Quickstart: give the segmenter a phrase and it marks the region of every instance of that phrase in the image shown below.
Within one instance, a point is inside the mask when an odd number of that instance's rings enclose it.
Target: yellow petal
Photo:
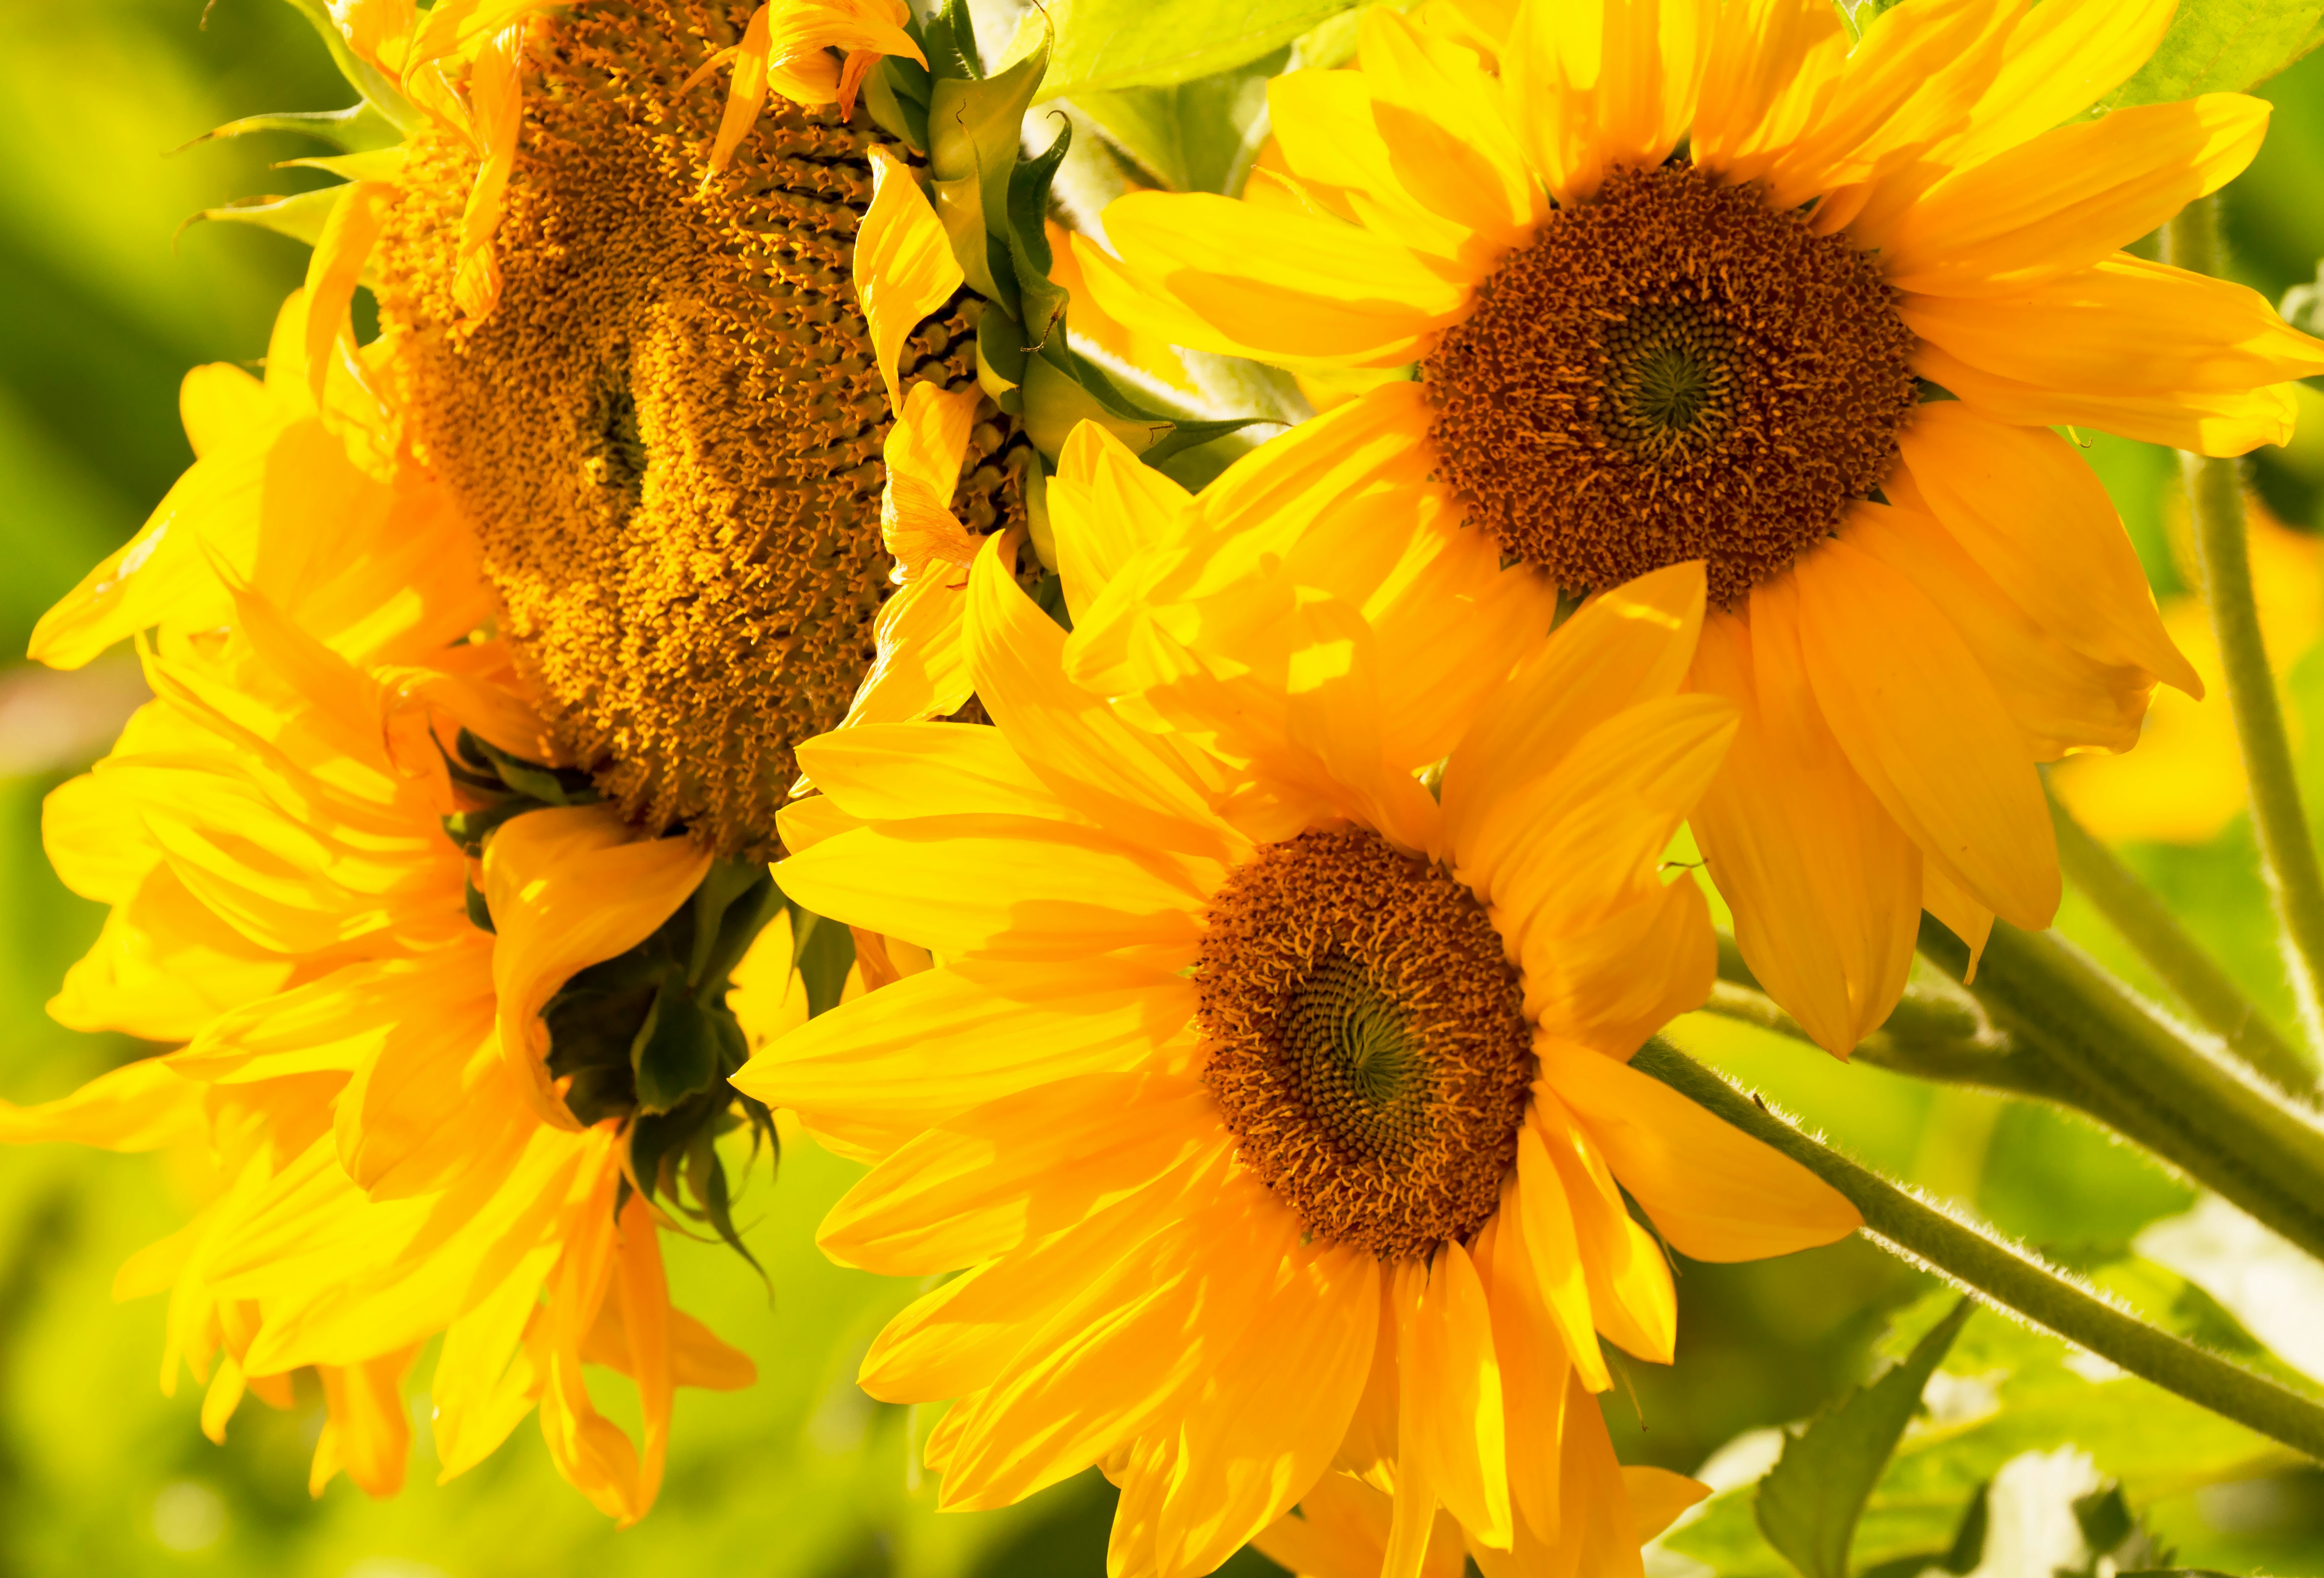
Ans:
[[[1470,51],[1417,27],[1393,10],[1369,9],[1361,14],[1358,41],[1363,76],[1377,95],[1371,110],[1397,179],[1434,211],[1467,226],[1495,254],[1525,243],[1548,215],[1546,195],[1531,174],[1508,115],[1499,82]]]
[[[1505,1183],[1499,1216],[1502,1252],[1525,1257],[1529,1261],[1546,1317],[1555,1327],[1576,1370],[1591,1390],[1603,1390],[1611,1384],[1592,1318],[1591,1296],[1582,1260],[1582,1252],[1566,1188],[1542,1134],[1530,1122],[1518,1131],[1516,1175]]]
[[[1418,1466],[1447,1509],[1481,1542],[1506,1546],[1512,1536],[1501,1372],[1484,1286],[1470,1256],[1456,1240],[1439,1248],[1414,1308],[1404,1317],[1412,1324],[1407,1345],[1399,1349],[1401,1442],[1400,1467]]]
[[[1942,609],[1974,654],[2037,760],[2055,760],[2075,748],[2096,747],[2123,751],[2136,743],[2153,679],[2143,667],[2103,665],[2069,648],[2047,632],[2001,591],[1934,518],[1919,511],[1865,503],[1853,508],[1844,528],[1848,541],[1909,579]]]
[[[492,248],[521,134],[522,101],[520,71],[526,30],[521,23],[499,30],[475,55],[468,81],[473,126],[484,155],[465,207],[453,294],[463,313],[475,319],[489,316],[497,301],[502,280]]]
[[[821,790],[853,818],[879,821],[949,814],[997,814],[1072,819],[1072,814],[1026,765],[1001,729],[939,722],[869,724],[814,738],[798,748],[801,764]]]
[[[1716,979],[1717,951],[1706,900],[1690,873],[1665,885],[1647,884],[1638,900],[1583,931],[1554,935],[1544,930],[1528,934],[1520,959],[1526,1014],[1543,1030],[1582,1042],[1609,1055],[1627,1057],[1673,1018],[1703,1005]]]
[[[1179,1463],[1159,1507],[1155,1534],[1157,1562],[1163,1572],[1208,1573],[1306,1494],[1324,1473],[1340,1444],[1372,1362],[1379,1311],[1379,1263],[1371,1255],[1318,1243],[1288,1250],[1281,1280],[1265,1294],[1247,1329],[1204,1382],[1179,1423]]]
[[[1592,599],[1558,630],[1544,650],[1485,706],[1449,758],[1441,784],[1446,851],[1458,860],[1479,860],[1472,848],[1476,829],[1491,809],[1529,778],[1562,762],[1583,735],[1628,705],[1673,693],[1686,672],[1702,621],[1705,582],[1702,564],[1692,562],[1651,573]]]
[[[1010,544],[995,537],[981,555],[971,577],[969,627],[970,665],[981,701],[1031,770],[1079,814],[1145,848],[1219,858],[1231,843],[1213,810],[1202,768],[1179,742],[1126,725],[1102,700],[1071,683],[1064,668],[1065,633],[1019,588],[1009,568]]]
[[[982,1104],[1042,1083],[1088,1072],[1128,1069],[1151,1058],[1156,1047],[1184,1029],[1194,1008],[1192,985],[1175,977],[1122,967],[1067,974],[1019,967],[978,965],[972,973],[951,964],[911,976],[816,1018],[758,1055],[733,1078],[737,1087],[770,1106],[794,1109],[820,1133],[857,1155],[885,1154],[917,1133]]]
[[[2014,923],[2034,931],[2047,928],[2058,903],[2060,880],[2052,824],[2024,739],[1954,627],[1918,589],[1894,570],[1840,539],[1830,540],[1799,561],[1790,579],[1799,601],[1802,651],[1814,694],[1850,763],[1907,834],[1965,880],[1971,893]]]
[[[410,1419],[401,1397],[401,1381],[418,1349],[414,1347],[352,1366],[321,1366],[318,1371],[327,1417],[316,1446],[309,1480],[310,1495],[318,1496],[341,1469],[371,1497],[393,1496],[402,1486],[409,1445]]]
[[[883,1159],[832,1208],[817,1233],[817,1244],[837,1262],[887,1275],[925,1275],[979,1263],[1066,1227],[1191,1159],[1198,1148],[1216,1142],[1216,1102],[1186,1076],[1093,1073],[1055,1080],[949,1117]]]
[[[2008,296],[2093,265],[2109,252],[2153,230],[2188,203],[2216,190],[2248,165],[2264,135],[2271,107],[2265,101],[2237,94],[2212,94],[2193,100],[2121,109],[2093,122],[2059,127],[1942,182],[1909,209],[1882,241],[1881,260],[1891,285],[1909,292],[1979,297]]]
[[[1713,1116],[1659,1082],[1592,1050],[1552,1041],[1537,1043],[1543,1075],[1603,1152],[1616,1179],[1637,1200],[1671,1246],[1696,1260],[1723,1262],[1772,1257],[1836,1241],[1861,1225],[1858,1213],[1840,1195],[1803,1166]]]
[[[1253,1179],[1231,1175],[1211,1185],[1169,1225],[1110,1267],[1089,1267],[1077,1295],[1029,1329],[1028,1343],[985,1393],[957,1406],[948,1419],[960,1418],[938,1505],[949,1509],[1004,1505],[1089,1466],[1183,1403],[1246,1329],[1298,1234],[1298,1221]]]
[[[304,286],[306,323],[304,347],[309,391],[318,408],[324,404],[326,386],[342,335],[351,335],[348,309],[374,246],[384,228],[397,196],[397,188],[391,182],[366,180],[347,185],[328,217],[311,253]]]
[[[123,1151],[148,1151],[197,1137],[204,1132],[203,1085],[179,1073],[167,1058],[148,1058],[131,1062],[97,1077],[68,1096],[26,1108],[0,1103],[0,1140],[8,1142],[69,1142]]]
[[[2135,665],[2200,699],[2201,682],[2165,630],[2143,570],[2102,484],[2064,440],[2044,430],[1996,422],[1960,401],[1924,405],[1902,436],[1903,455],[1920,496],[1955,539],[2015,602],[2070,647],[2103,665]]]
[[[2068,0],[2054,5],[2044,4],[2028,8],[2009,34],[2008,47],[1960,133],[1941,144],[1941,154],[1957,168],[1967,168],[2081,115],[2144,65],[2162,41],[2177,7],[2175,0]]]
[[[540,1013],[573,973],[616,956],[644,940],[693,893],[709,867],[710,855],[687,839],[639,839],[611,805],[547,808],[514,818],[494,832],[484,855],[484,894],[496,927],[493,968],[502,1057],[521,1090],[544,1122],[567,1130],[579,1126],[555,1089],[547,1068],[548,1033]]]
[[[1850,45],[1846,26],[1833,8],[1816,0],[1739,0],[1722,8],[1713,23],[1699,106],[1690,137],[1690,154],[1701,167],[1744,182],[1762,173],[1776,152],[1796,139],[1833,87]]]
[[[1139,193],[1117,199],[1102,218],[1118,256],[1134,271],[1153,279],[1218,334],[1251,349],[1297,356],[1342,358],[1384,365],[1409,359],[1421,336],[1467,310],[1467,289],[1436,273],[1409,249],[1356,226],[1289,215],[1210,194]]]
[[[2284,324],[2266,301],[2248,288],[2119,253],[2078,273],[1997,300],[1910,296],[1900,304],[1901,316],[1922,336],[1968,364],[2000,377],[2070,394],[2181,394],[2255,390],[2324,372],[2324,345]]]
[[[2216,456],[2240,455],[2263,445],[2290,442],[2297,408],[2291,388],[2282,384],[2242,390],[2169,390],[2151,391],[2098,389],[2061,389],[1997,374],[1970,364],[1939,344],[1924,342],[1914,352],[1914,370],[1984,415],[2015,425],[2089,427],[2133,439]]]
[[[909,580],[883,603],[874,625],[876,657],[840,727],[846,729],[947,715],[958,711],[974,692],[964,638],[965,578],[925,573]],[[786,847],[795,849],[804,847],[785,834]]]
[[[1964,980],[1973,980],[1977,964],[1989,936],[1995,913],[1976,899],[1941,866],[1932,863],[1924,869],[1923,905],[1968,946],[1969,958]]]
[[[1057,560],[1068,609],[1088,610],[1116,572],[1143,547],[1175,535],[1189,508],[1190,494],[1160,472],[1141,463],[1121,441],[1095,422],[1083,422],[1074,428],[1060,454],[1057,474],[1048,482],[1047,497]]]
[[[294,959],[253,943],[196,898],[166,865],[151,873],[128,904],[114,910],[88,954],[72,967],[47,1010],[60,1024],[78,1031],[113,1030],[154,1041],[187,1041],[220,1014],[281,989],[294,968]]]
[[[1559,1524],[1559,1453],[1572,1362],[1545,1304],[1520,1231],[1505,1208],[1478,1236],[1473,1249],[1490,1308],[1495,1346],[1501,1368],[1511,1503],[1516,1518],[1543,1539],[1554,1538]]]
[[[884,146],[875,144],[871,152],[874,182],[873,198],[858,229],[853,263],[855,287],[892,410],[904,408],[899,387],[899,356],[913,328],[960,289],[964,278],[941,224],[910,170]],[[737,64],[736,92],[741,92],[742,68]],[[764,6],[752,24],[755,29],[765,14]]]
[[[1921,855],[1856,773],[1818,707],[1803,668],[1793,601],[1754,595],[1748,624],[1732,615],[1707,620],[1693,683],[1736,703],[1742,722],[1692,822],[1713,880],[1734,911],[1737,941],[1756,977],[1826,1050],[1843,1057],[1887,1015],[1904,989],[1916,936]]]
[[[1174,863],[1099,830],[1026,817],[961,816],[927,818],[856,829],[819,843],[777,866],[777,880],[786,893],[814,913],[913,942],[943,956],[981,950],[1022,959],[1079,959],[1120,949],[1151,946],[1193,950],[1206,895]]]
[[[1526,1127],[1538,1135],[1561,1177],[1574,1225],[1577,1246],[1596,1330],[1632,1354],[1655,1362],[1670,1363],[1675,1347],[1676,1303],[1670,1269],[1661,1246],[1630,1217],[1619,1189],[1597,1143],[1562,1103],[1548,1079],[1536,1080]]]
[[[1692,0],[1523,0],[1501,56],[1512,118],[1535,170],[1554,197],[1564,205],[1592,197],[1608,171],[1618,164],[1653,166],[1664,161],[1693,118],[1711,8]]]
[[[1551,938],[1593,927],[1630,904],[1653,882],[1658,858],[1713,776],[1738,725],[1735,706],[1717,695],[1695,693],[1642,702],[1607,720],[1584,735],[1566,759],[1480,817],[1467,847],[1455,849],[1456,873],[1493,906],[1504,936],[1522,950],[1536,933]]]

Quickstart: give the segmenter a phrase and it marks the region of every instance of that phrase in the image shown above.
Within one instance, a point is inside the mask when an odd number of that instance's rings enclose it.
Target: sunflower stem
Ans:
[[[2234,460],[2181,452],[2181,468],[2191,501],[2197,558],[2241,750],[2255,835],[2306,1040],[2312,1052],[2324,1048],[2324,875],[2302,803],[2279,696],[2256,610],[2242,485]],[[2203,274],[2218,274],[2222,260],[2215,197],[2190,205],[2165,228],[2166,256],[2172,264]]]
[[[1969,989],[2006,1038],[2011,1063],[2033,1074],[2037,1093],[2080,1108],[2227,1199],[2312,1255],[2324,1260],[2324,1120],[2171,1019],[2052,932],[2029,933],[1996,921]],[[1969,968],[1968,950],[1938,922],[1923,918],[1920,951],[1958,982]]]
[[[2182,928],[2155,895],[2052,794],[2049,798],[2061,865],[2067,877],[2178,996],[2202,1024],[2215,1032],[2250,1066],[2290,1095],[2306,1096],[2317,1090],[2314,1070],[2300,1050],[2282,1038],[2208,951]]]
[[[2324,1407],[2279,1384],[2151,1326],[2071,1281],[2028,1252],[1932,1206],[1800,1130],[1724,1078],[1656,1039],[1637,1054],[1632,1065],[1813,1171],[1857,1206],[1868,1236],[2128,1372],[2310,1457],[2324,1461]]]

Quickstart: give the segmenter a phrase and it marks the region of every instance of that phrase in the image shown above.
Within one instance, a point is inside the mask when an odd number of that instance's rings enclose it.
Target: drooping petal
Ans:
[[[904,409],[898,381],[899,354],[913,328],[960,289],[964,276],[944,230],[912,170],[882,144],[871,149],[874,185],[873,197],[856,234],[853,264],[854,285],[892,411]]]
[[[1842,1057],[1887,1016],[1904,988],[1916,936],[1921,856],[1850,765],[1816,702],[1803,671],[1793,601],[1765,595],[1753,597],[1749,624],[1732,615],[1715,616],[1705,626],[1693,683],[1736,703],[1742,720],[1724,762],[1692,821],[1712,878],[1734,911],[1737,940],[1754,974],[1822,1047]]]
[[[1089,610],[1112,576],[1143,547],[1174,535],[1187,512],[1192,496],[1161,472],[1140,462],[1120,440],[1094,421],[1077,425],[1059,454],[1057,474],[1047,482],[1047,497],[1057,562],[1069,610]]]
[[[2200,699],[2201,682],[2165,630],[2143,570],[2104,487],[2067,442],[2049,431],[1994,421],[1961,401],[1924,405],[1900,437],[1912,482],[1933,515],[2010,599],[2068,646],[2101,664],[2135,665]]]
[[[1772,1257],[1836,1241],[1861,1225],[1854,1206],[1803,1166],[1720,1121],[1663,1084],[1594,1050],[1545,1040],[1536,1044],[1545,1081],[1553,1087],[1606,1158],[1615,1178],[1640,1205],[1672,1247],[1698,1261],[1732,1261]]]
[[[1621,1192],[1596,1142],[1563,1104],[1549,1080],[1536,1079],[1526,1126],[1538,1136],[1560,1176],[1575,1227],[1577,1248],[1596,1330],[1633,1355],[1656,1362],[1670,1363],[1676,1342],[1676,1298],[1670,1269],[1661,1246],[1628,1215]]]
[[[1852,766],[1914,841],[1963,878],[1972,893],[2014,923],[2034,931],[2047,927],[2058,903],[2060,881],[2052,828],[2026,742],[1956,629],[1917,588],[1890,567],[1841,539],[1832,539],[1802,559],[1792,574],[1799,608],[1802,651],[1812,689]]]

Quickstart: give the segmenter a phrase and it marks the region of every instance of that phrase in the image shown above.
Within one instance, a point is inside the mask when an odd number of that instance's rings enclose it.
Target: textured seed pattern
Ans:
[[[1806,214],[1769,208],[1759,188],[1729,186],[1683,162],[1615,171],[1593,200],[1557,213],[1482,286],[1475,313],[1446,333],[1421,369],[1434,408],[1429,434],[1442,476],[1510,555],[1546,567],[1567,590],[1600,589],[1685,559],[1707,559],[1711,600],[1729,607],[1833,530],[1852,501],[1869,496],[1890,470],[1919,392],[1909,362],[1914,341],[1873,260],[1841,237],[1815,235]]]
[[[1490,920],[1464,886],[1440,867],[1399,853],[1367,829],[1312,831],[1266,848],[1215,895],[1197,968],[1198,1020],[1208,1047],[1204,1078],[1239,1142],[1239,1156],[1321,1239],[1362,1246],[1385,1260],[1422,1257],[1445,1240],[1468,1241],[1491,1218],[1511,1165],[1535,1067],[1518,982]]]
[[[383,329],[406,342],[399,358],[416,456],[447,478],[473,518],[513,638],[543,695],[561,746],[633,820],[657,831],[680,826],[722,855],[771,852],[774,814],[795,775],[794,746],[839,721],[874,655],[873,619],[892,588],[879,531],[881,445],[892,419],[852,283],[852,240],[872,193],[870,123],[771,98],[729,170],[699,189],[724,100],[724,75],[681,98],[676,89],[708,53],[738,41],[752,6],[724,0],[599,0],[542,23],[529,51],[523,134],[495,247],[504,289],[490,317],[463,319],[449,289],[475,155],[456,139],[429,131],[415,139],[405,197],[375,263]],[[903,354],[903,372],[956,387],[973,378],[976,299],[964,294],[921,324]],[[1013,438],[990,406],[976,431],[958,509],[974,530],[995,530],[1017,510],[1002,452]]]

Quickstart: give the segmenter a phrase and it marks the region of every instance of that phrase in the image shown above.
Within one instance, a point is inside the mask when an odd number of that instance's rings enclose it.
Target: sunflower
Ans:
[[[834,732],[801,750],[821,794],[785,812],[781,885],[813,910],[928,948],[936,966],[815,1020],[757,1054],[734,1082],[873,1169],[825,1219],[820,1242],[843,1264],[909,1276],[969,1270],[900,1314],[872,1344],[860,1380],[883,1400],[955,1399],[927,1445],[948,1508],[999,1506],[1097,1463],[1120,1485],[1113,1572],[1205,1573],[1303,1499],[1334,1463],[1394,1488],[1391,1571],[1418,1562],[1442,1505],[1482,1545],[1527,1564],[1602,1543],[1620,1498],[1563,1491],[1561,1421],[1610,1381],[1599,1335],[1648,1360],[1672,1356],[1674,1290],[1660,1243],[1627,1213],[1624,1190],[1681,1252],[1722,1261],[1785,1252],[1849,1233],[1856,1216],[1820,1182],[1625,1066],[1647,1033],[1706,995],[1714,964],[1703,896],[1690,877],[1661,882],[1655,862],[1736,726],[1729,702],[1676,693],[1702,616],[1702,567],[1675,566],[1593,599],[1545,643],[1545,587],[1511,575],[1449,613],[1448,564],[1491,547],[1441,538],[1375,554],[1272,554],[1259,538],[1276,518],[1410,514],[1420,478],[1408,452],[1359,464],[1296,430],[1190,498],[1094,427],[1079,429],[1049,490],[1050,523],[1080,641],[1157,656],[1110,695],[1067,676],[1067,633],[1015,584],[1006,537],[981,548],[968,582],[967,666],[991,726],[904,722]],[[1156,585],[1150,559],[1232,588],[1213,609],[1113,598],[1118,584]],[[1462,682],[1433,689],[1448,617],[1475,628]],[[1240,559],[1204,552],[1206,531],[1250,548]],[[1441,804],[1415,772],[1442,757]]]
[[[2084,116],[2153,50],[2172,0],[1905,0],[1868,18],[1859,38],[1825,0],[1523,0],[1366,12],[1357,69],[1290,73],[1269,87],[1275,147],[1245,197],[1136,193],[1103,216],[1114,255],[1077,242],[1091,292],[1113,318],[1182,344],[1313,370],[1379,370],[1340,436],[1352,444],[1406,435],[1450,503],[1424,529],[1470,529],[1577,594],[1699,558],[1711,609],[1687,684],[1737,705],[1738,738],[1692,822],[1751,968],[1821,1043],[1844,1056],[1902,992],[1923,907],[1978,948],[1995,917],[2043,928],[2060,894],[2053,839],[2034,765],[2080,748],[2131,747],[2157,681],[2198,693],[2103,490],[2057,426],[2080,424],[2211,455],[2235,455],[2289,435],[2289,380],[2324,371],[2324,345],[2287,327],[2254,292],[2116,251],[2239,172],[2260,142],[2268,106],[2232,93]]]
[[[401,415],[400,463],[429,472],[475,531],[506,639],[538,696],[555,747],[641,828],[683,830],[721,857],[771,850],[774,811],[794,783],[793,743],[837,724],[857,701],[880,654],[876,621],[902,576],[881,536],[882,446],[907,388],[920,381],[968,396],[973,417],[945,497],[980,532],[1023,518],[1012,470],[1018,427],[978,387],[981,297],[971,290],[913,167],[920,156],[857,99],[882,63],[929,78],[902,0],[781,0],[754,8],[721,0],[484,0],[418,11],[406,0],[335,6],[327,39],[366,101],[332,132],[355,151],[316,162],[350,179],[343,188],[217,214],[296,231],[313,243],[304,343],[311,369],[353,351],[349,304],[359,282],[375,296],[383,352],[364,358],[365,381]],[[937,697],[888,678],[871,685],[878,704],[912,717],[944,711]],[[897,88],[876,76],[866,96],[895,111]],[[296,117],[260,117],[226,131],[281,126]],[[732,69],[724,96],[705,84]]]
[[[187,1227],[124,1269],[123,1292],[171,1292],[164,1386],[186,1365],[208,1385],[202,1425],[218,1439],[246,1391],[287,1407],[294,1371],[315,1368],[329,1410],[309,1481],[316,1493],[342,1468],[374,1495],[401,1485],[410,1425],[401,1385],[421,1344],[442,1338],[430,1390],[445,1476],[474,1465],[535,1408],[558,1468],[609,1515],[632,1522],[651,1505],[663,1470],[673,1387],[748,1385],[752,1364],[669,1303],[658,1241],[680,1208],[733,1236],[715,1137],[737,1121],[724,1077],[745,1054],[724,986],[754,936],[789,969],[789,926],[760,927],[779,904],[765,870],[717,862],[692,839],[648,836],[553,756],[506,644],[480,633],[493,600],[450,495],[391,459],[394,425],[362,428],[370,355],[327,367],[318,408],[301,359],[305,302],[284,309],[263,385],[232,367],[201,368],[186,383],[187,427],[199,456],[143,537],[42,624],[45,649],[69,658],[137,631],[155,694],[98,768],[50,797],[45,839],[68,885],[112,907],[104,931],[52,1008],[65,1023],[189,1044],[117,1070],[49,1106],[0,1113],[0,1136],[143,1149],[184,1138],[205,1142],[217,1164],[217,1195]],[[643,1427],[635,1442],[597,1410],[582,1376],[595,1363],[635,1381]]]

